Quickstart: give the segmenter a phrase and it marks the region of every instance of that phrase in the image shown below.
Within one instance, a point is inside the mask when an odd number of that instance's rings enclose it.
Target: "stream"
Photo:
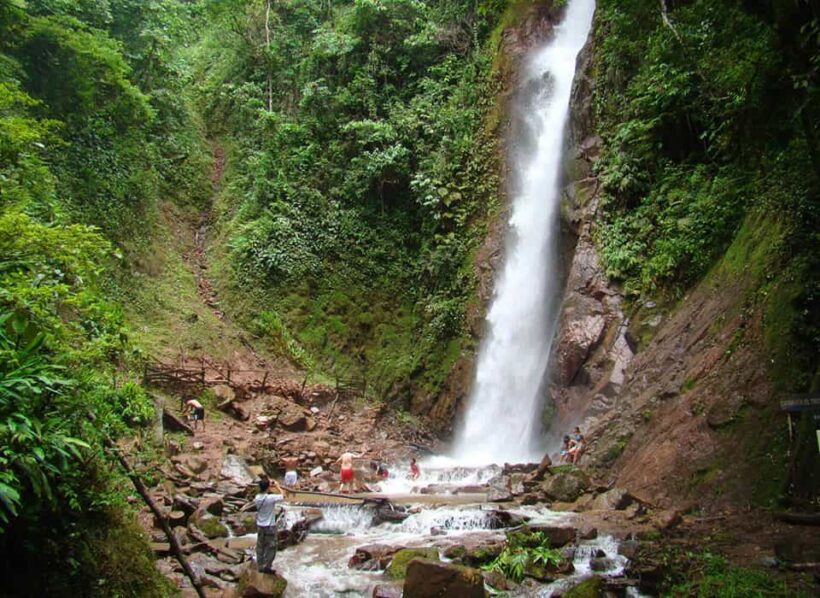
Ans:
[[[485,496],[471,492],[476,486],[487,482],[501,470],[498,466],[466,468],[437,466],[441,459],[422,463],[422,476],[414,481],[395,471],[382,487],[382,494],[419,509],[401,523],[381,523],[374,520],[374,508],[336,505],[322,507],[323,519],[314,525],[305,540],[296,546],[283,549],[276,557],[273,567],[288,580],[287,597],[371,596],[375,586],[392,582],[382,571],[363,571],[348,567],[348,562],[358,547],[374,544],[407,547],[436,547],[440,554],[449,546],[469,542],[505,539],[505,529],[492,529],[497,524],[491,516],[492,512],[501,509],[529,518],[530,524],[569,525],[575,516],[569,513],[554,512],[541,505],[506,507],[483,502]],[[618,554],[618,543],[612,536],[601,535],[596,538],[578,541],[572,557],[576,572],[559,581],[538,586],[527,584],[508,595],[550,597],[592,575],[590,561],[605,554],[611,565],[595,573],[612,577],[622,573],[627,560]],[[307,507],[287,505],[283,525],[290,525],[302,518]],[[436,493],[420,494],[420,490],[435,487]],[[403,463],[397,471],[404,472],[409,468]],[[474,496],[476,501],[465,502]]]

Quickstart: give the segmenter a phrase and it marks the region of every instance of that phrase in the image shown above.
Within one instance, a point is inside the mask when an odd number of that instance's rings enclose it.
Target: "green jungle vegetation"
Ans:
[[[348,378],[366,378],[376,397],[406,400],[417,389],[433,393],[440,388],[456,359],[473,345],[463,318],[467,305],[475,300],[474,252],[483,239],[488,221],[499,205],[499,145],[496,134],[499,73],[492,63],[499,37],[493,34],[507,3],[479,1],[359,0],[352,2],[284,2],[268,5],[264,2],[215,2],[209,5],[203,39],[191,55],[196,79],[195,98],[210,131],[229,150],[227,175],[212,215],[219,233],[216,269],[222,296],[250,330],[308,370]]]
[[[367,376],[376,394],[405,408],[412,392],[436,393],[457,357],[474,349],[464,314],[476,302],[474,253],[500,209],[501,95],[506,66],[497,54],[501,28],[535,0],[0,0],[0,556],[5,594],[24,595],[159,596],[170,593],[125,500],[131,489],[102,447],[103,434],[128,445],[132,461],[150,464],[151,443],[141,441],[156,411],[150,397],[136,381],[145,352],[129,316],[150,277],[135,277],[158,252],[163,209],[192,216],[208,209],[214,232],[212,272],[227,310],[274,351],[318,375]],[[599,171],[606,195],[606,219],[598,234],[609,273],[633,293],[678,295],[705,276],[755,276],[758,300],[766,305],[770,345],[784,385],[793,390],[817,389],[818,284],[817,17],[807,2],[666,0],[667,22],[654,0],[600,0],[595,36],[596,119],[605,144]],[[216,198],[212,197],[212,144],[227,150],[227,168]]]

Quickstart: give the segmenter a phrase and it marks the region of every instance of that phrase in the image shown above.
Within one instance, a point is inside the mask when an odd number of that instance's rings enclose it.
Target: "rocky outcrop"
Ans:
[[[624,373],[634,354],[634,347],[628,342],[627,331],[629,320],[623,310],[623,298],[619,290],[609,282],[602,266],[593,236],[599,209],[598,186],[592,167],[600,151],[601,139],[595,134],[591,100],[594,83],[589,74],[593,47],[590,41],[579,56],[578,69],[571,99],[570,144],[568,162],[568,183],[564,190],[562,202],[562,221],[568,266],[567,278],[551,361],[551,382],[549,392],[554,406],[553,425],[556,436],[591,415],[602,413],[610,407],[625,381]]]

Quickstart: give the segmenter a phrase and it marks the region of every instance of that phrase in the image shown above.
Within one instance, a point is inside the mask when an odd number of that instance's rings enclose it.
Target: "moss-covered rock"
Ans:
[[[432,560],[439,560],[439,554],[437,549],[429,547],[425,548],[409,548],[398,551],[393,557],[385,572],[390,577],[394,579],[403,579],[406,574],[408,564],[415,558],[420,558]]]
[[[567,592],[564,594],[564,598],[597,598],[602,595],[603,578],[596,576],[585,580],[573,587]]]
[[[257,571],[253,563],[249,563],[241,572],[235,595],[239,597],[251,596],[271,598],[279,598],[284,595],[288,583],[286,579],[277,574],[261,573]]]
[[[584,491],[590,487],[590,481],[587,475],[582,471],[576,468],[572,468],[555,474],[543,482],[542,489],[545,495],[554,500],[569,502],[575,501]]]
[[[210,539],[222,537],[228,537],[229,533],[228,529],[225,525],[221,523],[219,519],[211,515],[203,515],[196,518],[193,523],[206,537]]]

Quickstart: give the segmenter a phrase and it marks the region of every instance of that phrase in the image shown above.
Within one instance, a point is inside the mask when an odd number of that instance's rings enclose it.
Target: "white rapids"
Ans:
[[[461,464],[470,464],[531,461],[540,459],[538,437],[544,378],[553,337],[560,293],[557,241],[564,134],[577,56],[586,41],[595,8],[595,0],[570,0],[564,21],[556,27],[553,39],[531,57],[522,76],[518,93],[517,119],[520,125],[510,158],[515,186],[504,267],[496,284],[494,299],[487,315],[487,334],[480,348],[475,379],[463,425],[457,437],[453,455]]]

